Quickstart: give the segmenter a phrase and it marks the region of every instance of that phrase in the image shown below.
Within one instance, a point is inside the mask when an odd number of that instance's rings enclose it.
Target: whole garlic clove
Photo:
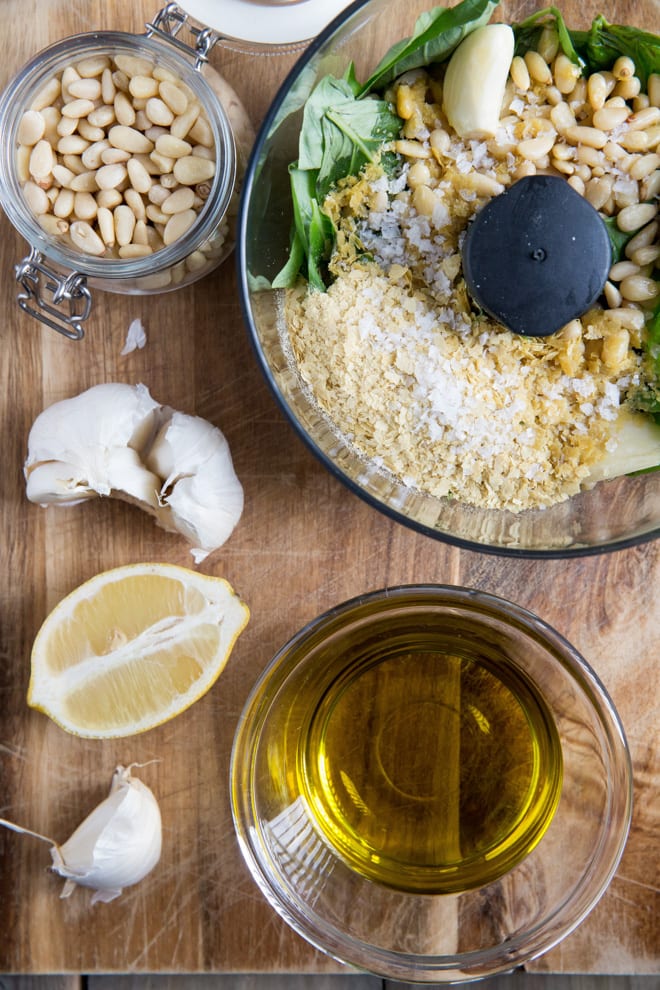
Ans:
[[[162,426],[153,443],[147,459],[147,467],[164,479],[160,496],[161,504],[169,507],[173,526],[193,544],[192,553],[196,562],[200,562],[214,549],[226,541],[240,518],[243,508],[243,489],[234,471],[229,445],[222,432],[203,419],[174,411],[170,419]]]
[[[122,893],[123,888],[137,883],[153,869],[160,859],[162,844],[162,827],[159,806],[151,790],[139,780],[131,776],[131,769],[120,765],[115,769],[109,796],[91,812],[63,845],[51,847],[52,869],[66,880],[61,896],[68,897],[78,885],[94,889],[91,903],[112,901]]]

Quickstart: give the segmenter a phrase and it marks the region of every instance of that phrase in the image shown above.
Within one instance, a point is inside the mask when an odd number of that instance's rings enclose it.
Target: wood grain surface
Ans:
[[[306,945],[269,908],[242,862],[232,827],[228,794],[229,753],[237,719],[255,677],[287,638],[321,611],[358,593],[399,583],[436,582],[469,585],[507,597],[538,613],[575,644],[603,679],[625,724],[635,766],[635,811],[629,843],[613,884],[591,915],[562,944],[528,967],[539,972],[649,974],[658,972],[658,774],[657,695],[660,546],[657,542],[613,554],[565,561],[506,559],[455,549],[416,534],[370,509],[325,471],[302,444],[279,411],[255,363],[242,322],[232,260],[197,285],[158,298],[96,294],[85,339],[74,344],[27,317],[17,306],[12,266],[28,252],[25,244],[3,216],[0,220],[1,321],[0,394],[4,469],[0,472],[0,815],[62,841],[105,794],[115,764],[159,760],[140,772],[159,798],[165,824],[162,861],[150,876],[113,903],[90,908],[87,891],[59,900],[61,881],[47,871],[49,853],[43,844],[0,830],[0,973],[199,973],[210,972],[335,973],[342,967]],[[202,572],[225,576],[250,605],[252,618],[217,685],[188,711],[160,728],[122,742],[98,742],[72,737],[26,705],[31,643],[46,614],[64,594],[99,571],[125,563],[158,560],[193,566],[186,546],[133,506],[101,500],[66,510],[43,510],[26,502],[22,472],[29,426],[43,407],[99,382],[145,382],[159,401],[209,419],[226,433],[246,495],[245,514],[228,544],[201,565]],[[150,0],[3,0],[0,10],[0,83],[3,87],[25,61],[46,44],[77,31],[114,28],[140,31],[158,6]],[[226,76],[258,124],[294,57],[253,58],[215,49],[210,60]],[[130,321],[141,318],[149,338],[145,349],[120,356]],[[611,5],[620,21],[635,20],[636,1]],[[583,5],[574,0],[563,7],[580,19]],[[658,29],[658,3],[645,5]],[[535,4],[513,3],[515,18]]]

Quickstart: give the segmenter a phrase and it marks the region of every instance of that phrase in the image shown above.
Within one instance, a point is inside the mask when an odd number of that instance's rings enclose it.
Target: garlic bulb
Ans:
[[[79,395],[56,403],[42,412],[33,423],[28,440],[28,453],[24,467],[28,500],[41,505],[74,504],[96,496],[120,497],[148,511],[162,528],[181,534],[193,545],[192,552],[197,563],[224,543],[235,527],[243,510],[243,489],[235,473],[227,440],[218,428],[198,417],[184,414],[155,402],[146,386],[111,383],[94,386]]]
[[[120,895],[124,887],[136,884],[154,868],[160,859],[162,843],[162,828],[159,806],[151,790],[131,774],[131,767],[119,765],[114,772],[109,795],[84,820],[65,843],[61,846],[44,836],[0,819],[1,824],[15,831],[33,836],[51,844],[52,869],[66,880],[60,897],[69,897],[77,885],[94,889],[91,903],[111,901]]]

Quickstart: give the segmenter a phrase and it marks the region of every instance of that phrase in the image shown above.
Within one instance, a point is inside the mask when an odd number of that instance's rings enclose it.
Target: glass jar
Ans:
[[[186,24],[187,15],[171,3],[147,27],[146,36],[119,32],[96,32],[71,36],[39,52],[16,76],[0,97],[0,203],[12,224],[31,246],[30,253],[15,268],[20,287],[18,302],[25,311],[66,336],[79,340],[91,307],[91,288],[123,294],[161,293],[190,284],[217,267],[233,249],[240,180],[249,150],[244,144],[252,138],[248,119],[233,91],[210,66],[210,82],[202,74],[208,51],[219,37],[214,32]],[[183,84],[201,106],[211,130],[216,162],[215,175],[205,184],[206,201],[197,196],[197,215],[186,231],[144,257],[112,257],[83,253],[70,239],[66,217],[60,225],[61,233],[45,229],[24,197],[25,165],[19,164],[19,128],[23,115],[49,80],[60,76],[67,66],[98,55],[139,57],[166,71]],[[192,33],[195,46],[186,44],[178,35],[184,24]],[[221,100],[224,92],[231,95],[231,111],[225,109]],[[48,180],[41,185],[48,192]],[[242,116],[234,127],[236,114]]]

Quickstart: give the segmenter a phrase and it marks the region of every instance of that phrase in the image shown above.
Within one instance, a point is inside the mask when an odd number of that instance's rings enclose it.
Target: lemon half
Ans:
[[[123,737],[146,731],[184,711],[210,689],[225,666],[238,636],[249,621],[249,609],[225,579],[199,574],[180,566],[158,563],[127,565],[100,573],[74,590],[53,609],[39,630],[32,649],[28,705],[43,712],[69,733],[90,738]]]

